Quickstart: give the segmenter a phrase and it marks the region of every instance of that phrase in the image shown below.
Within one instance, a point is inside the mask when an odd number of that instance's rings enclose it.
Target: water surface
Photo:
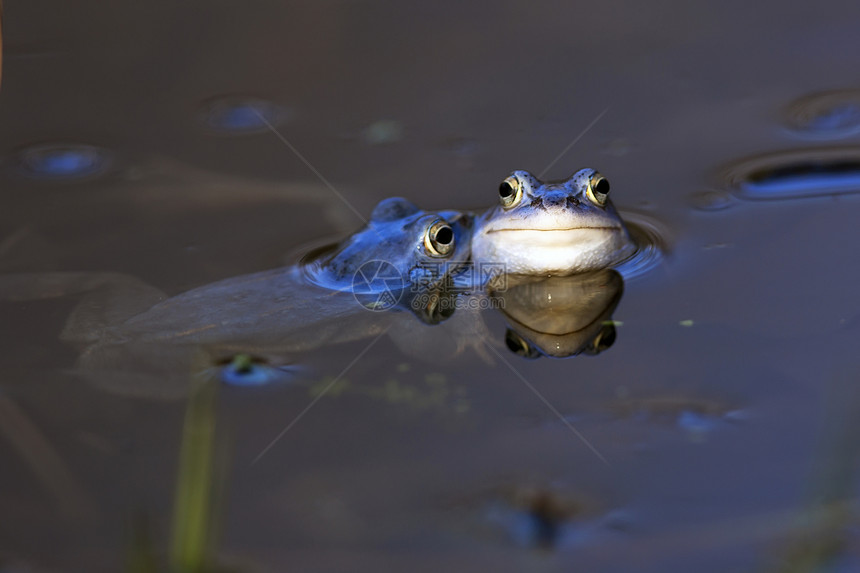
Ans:
[[[828,181],[802,181],[812,198],[747,201],[727,182],[723,169],[752,157],[829,146],[859,149],[850,109],[814,125],[842,130],[832,138],[799,137],[784,112],[794,101],[830,90],[855,90],[858,8],[779,3],[698,7],[673,1],[644,6],[622,1],[565,7],[504,3],[491,10],[470,2],[436,10],[402,3],[261,4],[243,8],[202,2],[117,4],[49,2],[7,5],[0,124],[4,208],[0,212],[0,269],[4,272],[73,270],[125,272],[172,295],[219,279],[282,265],[289,256],[356,230],[380,199],[399,194],[426,208],[481,208],[494,201],[499,181],[514,168],[542,172],[600,113],[609,111],[544,174],[552,180],[589,165],[610,177],[616,206],[660,221],[671,251],[657,266],[628,281],[615,313],[616,343],[596,356],[526,360],[505,349],[503,317],[489,312],[485,330],[493,345],[433,346],[411,336],[425,325],[405,323],[394,337],[358,340],[302,354],[300,382],[221,389],[217,414],[219,474],[228,484],[213,510],[222,533],[213,554],[245,571],[437,570],[764,571],[785,560],[797,563],[795,519],[818,499],[854,499],[857,489],[852,385],[857,379],[860,196],[817,191]],[[146,516],[156,554],[167,554],[186,399],[143,398],[90,385],[70,371],[78,353],[57,338],[77,300],[2,302],[1,397],[0,565],[12,569],[114,571],[127,561],[134,515]],[[705,211],[691,206],[691,194],[720,193],[728,208]],[[845,572],[858,568],[856,545],[832,556]],[[464,330],[474,325],[460,312],[448,321]],[[259,124],[260,115],[280,131],[280,138]]]

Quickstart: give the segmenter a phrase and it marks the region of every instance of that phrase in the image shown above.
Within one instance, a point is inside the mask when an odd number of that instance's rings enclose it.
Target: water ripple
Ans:
[[[668,252],[668,239],[669,235],[665,225],[653,218],[643,213],[632,211],[622,211],[621,215],[637,248],[636,252],[630,257],[614,268],[627,280],[643,275],[658,266]]]
[[[826,196],[860,192],[860,147],[847,147],[839,147],[802,149],[758,155],[739,161],[725,170],[724,177],[730,191],[739,198],[751,200],[777,200],[791,198]]]

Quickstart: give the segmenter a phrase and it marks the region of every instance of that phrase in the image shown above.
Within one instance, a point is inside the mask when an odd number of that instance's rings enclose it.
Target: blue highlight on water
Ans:
[[[286,111],[274,103],[255,98],[241,97],[223,97],[213,99],[204,103],[201,109],[201,121],[210,129],[228,134],[238,135],[259,133],[277,125],[283,121],[286,116]]]
[[[845,146],[801,149],[755,156],[737,163],[726,171],[726,180],[730,190],[737,198],[752,200],[776,200],[793,198],[827,196],[860,192],[860,147]]]
[[[104,150],[95,146],[83,144],[40,144],[22,149],[17,155],[17,162],[20,169],[24,174],[30,177],[46,179],[63,180],[91,177],[101,173],[106,169],[109,163],[109,154]]]

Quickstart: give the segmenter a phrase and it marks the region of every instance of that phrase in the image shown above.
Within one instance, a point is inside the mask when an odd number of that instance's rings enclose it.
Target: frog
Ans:
[[[631,236],[609,197],[610,185],[607,178],[593,168],[583,168],[564,180],[544,182],[526,170],[515,170],[499,185],[499,203],[476,218],[471,247],[475,265],[499,264],[510,274],[561,276],[598,270],[619,264],[633,256],[637,249]]]
[[[434,289],[469,260],[472,216],[458,211],[424,211],[402,197],[384,199],[375,208],[365,226],[341,241],[312,251],[295,264],[217,281],[171,297],[134,277],[120,273],[70,272],[8,274],[0,278],[0,298],[9,302],[79,294],[83,298],[68,319],[59,338],[81,350],[74,370],[96,385],[115,393],[167,398],[183,397],[189,373],[211,372],[216,366],[227,375],[226,381],[267,381],[254,366],[268,364],[274,373],[293,356],[322,346],[382,335],[397,321],[439,322],[445,318],[429,309],[410,305],[421,289]]]
[[[189,291],[155,305],[145,313],[132,317],[113,329],[114,335],[144,341],[163,341],[211,344],[226,340],[253,340],[257,345],[273,339],[283,339],[284,323],[299,325],[307,321],[295,319],[310,310],[317,319],[327,316],[339,306],[335,293],[346,293],[344,311],[350,312],[375,303],[361,303],[375,294],[396,297],[420,279],[423,284],[433,285],[469,259],[470,217],[455,211],[427,212],[403,198],[390,198],[378,203],[365,227],[337,244],[311,252],[295,265],[227,279]],[[385,277],[360,279],[364,271],[369,272],[387,272]],[[393,299],[386,299],[381,305],[396,303]],[[300,333],[301,338],[307,341],[306,333]]]

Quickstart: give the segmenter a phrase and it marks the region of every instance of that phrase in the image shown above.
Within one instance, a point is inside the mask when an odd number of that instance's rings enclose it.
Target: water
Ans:
[[[494,311],[481,326],[460,310],[437,327],[402,320],[386,337],[367,337],[301,354],[296,375],[267,386],[222,386],[217,410],[216,469],[227,484],[212,511],[222,533],[213,551],[220,562],[248,570],[437,570],[763,571],[784,560],[802,563],[810,537],[794,526],[816,499],[856,498],[856,398],[860,243],[856,228],[860,196],[832,189],[809,165],[823,147],[857,150],[850,109],[809,124],[824,137],[801,137],[784,110],[803,97],[835,90],[855,90],[858,7],[799,4],[693,6],[675,1],[645,6],[624,1],[571,6],[504,4],[492,9],[467,3],[436,11],[407,4],[258,5],[243,10],[207,3],[91,5],[7,5],[0,121],[4,207],[0,212],[1,271],[111,271],[131,275],[172,295],[223,278],[280,266],[287,255],[356,230],[381,198],[400,195],[428,209],[480,209],[496,200],[498,182],[515,168],[540,172],[579,137],[546,175],[550,180],[589,165],[608,175],[618,209],[653,221],[668,250],[629,281],[612,318],[616,341],[598,355],[525,360],[505,348],[506,321]],[[0,442],[0,569],[116,571],[128,560],[135,516],[144,516],[156,556],[167,556],[187,391],[176,395],[89,384],[71,372],[79,353],[58,338],[79,297],[2,303]],[[759,185],[800,183],[811,197],[751,201],[726,179],[725,168],[761,155],[793,160],[768,163]],[[202,118],[201,108],[228,93],[290,111],[276,123],[286,143],[254,122],[246,107],[220,116],[243,137],[226,137]],[[43,145],[87,145],[98,154],[53,153],[21,171],[20,151]],[[846,572],[860,567],[851,537],[834,558]],[[827,515],[828,540],[857,520]],[[701,210],[690,198],[705,190],[721,209]],[[91,172],[95,159],[110,158],[110,167]]]

